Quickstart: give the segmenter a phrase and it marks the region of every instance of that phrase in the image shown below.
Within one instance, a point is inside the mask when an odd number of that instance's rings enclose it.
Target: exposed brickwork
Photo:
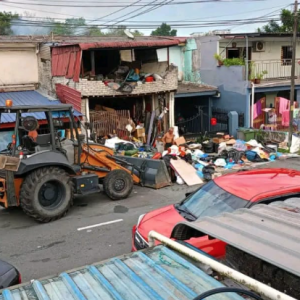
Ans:
[[[45,93],[49,95],[54,97],[56,96],[55,89],[52,85],[51,65],[51,61],[49,60],[42,60],[39,58],[38,59],[39,82],[39,88]]]
[[[52,80],[52,89],[55,85],[57,83],[65,84],[80,91],[82,94],[82,96],[107,96],[126,95],[126,94],[114,90],[106,86],[103,82],[99,81],[89,81],[86,79],[80,79],[80,83],[77,83],[64,77],[54,77]],[[143,84],[135,87],[130,95],[150,94],[155,93],[161,92],[172,91],[176,90],[178,85],[178,69],[174,67],[167,74],[163,80]]]

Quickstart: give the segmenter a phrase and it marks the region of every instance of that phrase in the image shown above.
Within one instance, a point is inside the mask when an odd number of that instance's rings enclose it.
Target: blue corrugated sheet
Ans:
[[[15,106],[30,105],[42,106],[43,105],[57,105],[61,103],[59,100],[51,100],[45,96],[36,91],[22,91],[20,92],[14,92],[0,93],[0,106],[5,106],[5,100],[10,99],[13,101],[13,105]],[[1,115],[1,123],[14,123],[15,121],[15,114],[6,114],[6,113]],[[42,111],[41,113],[37,113],[31,114],[29,115],[33,115],[39,120],[43,120],[45,119],[45,115]],[[80,113],[76,111],[75,110],[74,114],[79,117]]]
[[[89,266],[73,271],[65,272],[56,277],[34,281],[30,284],[26,284],[14,289],[0,291],[0,300],[75,300],[93,300],[97,299],[110,300],[114,299],[119,300],[192,300],[198,295],[206,291],[219,287],[223,287],[222,284],[176,253],[164,246],[157,246],[157,247],[111,259],[104,262]],[[232,293],[225,293],[212,296],[208,299],[213,300],[244,300],[239,296]]]

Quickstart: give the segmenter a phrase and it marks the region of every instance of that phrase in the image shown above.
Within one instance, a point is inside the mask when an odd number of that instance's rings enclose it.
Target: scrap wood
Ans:
[[[196,185],[198,184],[202,184],[203,182],[196,173],[196,171],[194,167],[185,161],[181,159],[176,159],[178,160],[171,160],[170,163],[172,167],[179,175],[184,181],[188,186]]]

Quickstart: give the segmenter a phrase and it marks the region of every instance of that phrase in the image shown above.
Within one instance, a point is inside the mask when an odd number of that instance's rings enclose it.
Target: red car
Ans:
[[[179,222],[186,220],[192,222],[201,217],[209,216],[212,217],[224,212],[231,212],[240,208],[249,208],[258,203],[268,203],[279,200],[284,200],[291,197],[300,196],[300,171],[285,169],[261,169],[250,171],[240,172],[219,177],[207,183],[194,192],[190,194],[180,203],[174,205],[170,205],[150,212],[139,217],[137,225],[133,226],[132,247],[132,251],[143,249],[148,247],[148,234],[152,229],[170,238],[174,226]],[[225,256],[225,243],[218,240],[211,240],[207,237],[193,238],[186,242],[195,247],[204,251],[210,255],[219,258]]]

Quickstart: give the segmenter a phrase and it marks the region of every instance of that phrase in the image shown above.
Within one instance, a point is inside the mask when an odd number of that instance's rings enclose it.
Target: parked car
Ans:
[[[0,290],[14,285],[22,283],[21,282],[21,275],[17,269],[15,267],[8,263],[2,260],[0,260]]]
[[[240,208],[249,208],[259,203],[263,203],[267,204],[274,201],[281,200],[300,195],[300,171],[285,169],[260,169],[256,170],[235,173],[222,176],[210,181],[191,194],[187,195],[185,199],[180,203],[163,207],[140,216],[137,223],[133,228],[132,233],[132,251],[144,249],[148,247],[148,235],[151,230],[158,232],[165,236],[170,237],[172,230],[177,223],[186,220],[193,222],[199,218],[208,216],[213,217],[221,213],[233,211]],[[224,257],[226,243],[216,240],[210,240],[208,236],[193,238],[187,241],[192,246],[202,250],[217,258]]]

